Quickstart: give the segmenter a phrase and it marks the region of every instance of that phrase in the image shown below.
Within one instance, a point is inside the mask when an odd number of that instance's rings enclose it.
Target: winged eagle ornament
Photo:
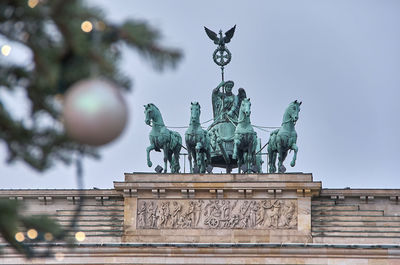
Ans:
[[[207,35],[213,42],[221,47],[224,47],[227,42],[228,44],[231,40],[233,36],[235,31],[236,25],[235,26],[226,32],[225,31],[225,36],[223,36],[222,31],[221,29],[219,32],[219,36],[214,32],[206,27],[204,27]]]

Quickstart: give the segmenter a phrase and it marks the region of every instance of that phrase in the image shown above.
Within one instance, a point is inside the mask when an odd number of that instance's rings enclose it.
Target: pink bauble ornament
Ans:
[[[88,79],[80,81],[75,84],[67,91],[64,99],[63,116],[64,125],[69,136],[73,139],[84,144],[96,146],[107,144],[119,136],[122,132],[127,122],[127,106],[118,88],[112,83],[104,79],[94,78],[96,79]]]

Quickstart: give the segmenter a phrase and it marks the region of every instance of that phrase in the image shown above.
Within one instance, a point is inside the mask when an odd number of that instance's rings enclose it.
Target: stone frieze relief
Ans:
[[[149,200],[139,199],[137,211],[137,228],[140,229],[297,229],[297,200],[280,200],[276,199],[254,200],[235,200],[231,199],[197,200]]]

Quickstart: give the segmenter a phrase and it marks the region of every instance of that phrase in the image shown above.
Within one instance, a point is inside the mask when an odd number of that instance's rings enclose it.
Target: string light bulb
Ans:
[[[27,234],[28,238],[33,239],[37,238],[38,234],[38,232],[34,229],[29,229],[27,232]]]
[[[11,46],[7,45],[3,45],[1,49],[1,52],[4,56],[8,56],[10,54],[11,50]]]
[[[91,32],[93,28],[93,26],[91,22],[89,21],[84,21],[83,23],[82,21],[81,27],[82,31],[86,32],[87,33]]]
[[[75,236],[76,240],[80,242],[85,240],[86,236],[84,232],[80,231],[76,233]]]
[[[31,8],[37,7],[36,6],[39,2],[39,0],[28,0],[28,6]]]
[[[21,232],[19,232],[15,234],[15,239],[19,242],[21,242],[25,240],[25,237],[23,233]]]

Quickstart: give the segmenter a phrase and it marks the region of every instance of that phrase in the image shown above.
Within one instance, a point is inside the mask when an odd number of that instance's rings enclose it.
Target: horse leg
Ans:
[[[205,156],[204,152],[202,152],[197,155],[200,156],[200,160],[199,163],[200,165],[199,168],[200,166],[199,171],[202,174],[206,173],[205,172],[205,165],[206,161],[205,160]]]
[[[248,142],[248,145],[246,150],[244,151],[246,152],[245,155],[245,161],[247,169],[247,170],[246,174],[247,173],[251,172],[250,163],[251,155],[250,153],[251,143]]]
[[[246,165],[247,169],[245,170],[247,171],[242,173],[248,173],[249,171],[249,154],[246,150],[246,152],[243,152],[243,164]]]
[[[270,163],[270,172],[268,173],[275,173],[276,171],[276,165],[277,153],[278,155],[277,151],[273,151],[271,154]]]
[[[241,172],[241,166],[242,162],[241,164],[242,160],[241,161],[242,157],[240,154],[237,158],[238,171],[239,175]]]
[[[240,140],[235,138],[234,141],[234,148],[232,157],[233,159],[237,159],[238,157],[237,153],[238,147],[240,144]]]
[[[244,163],[246,166],[247,170],[248,171],[244,173],[248,173],[250,168],[249,165],[250,154],[249,153],[249,146],[250,148],[248,141],[247,142],[247,147],[244,151],[243,160],[244,158]]]
[[[193,163],[193,168],[198,168],[197,169],[197,171],[198,171],[199,167],[198,166],[197,160],[198,158],[197,151],[195,148],[192,153]],[[194,173],[194,169],[193,170]],[[199,172],[197,172],[195,172],[197,173]]]
[[[174,158],[175,152],[174,150],[170,150],[168,153],[168,160],[170,164],[171,173],[177,173],[177,170],[179,161],[176,161],[175,156]]]
[[[188,144],[187,149],[188,153],[188,157],[189,163],[190,173],[193,173],[192,160],[192,150],[189,146]]]
[[[255,160],[255,151],[257,144],[257,139],[253,137],[250,144],[249,149],[249,168],[252,173],[253,169],[253,165],[256,165]]]
[[[278,173],[282,173],[282,170],[281,170],[283,163],[283,153],[280,149],[278,152]]]
[[[194,161],[197,168],[197,173],[201,173],[201,155],[200,150],[196,145],[195,152],[195,157],[196,157]]]
[[[163,149],[164,159],[163,157],[164,163],[164,173],[167,173],[167,169],[168,155],[169,150],[166,145],[165,145]]]
[[[276,149],[275,151],[272,147],[274,143],[271,141],[270,141],[267,149],[268,155],[268,159],[269,173],[275,173],[276,171],[275,162],[276,164]]]
[[[208,165],[206,166],[211,165],[211,149],[209,146],[206,151],[206,161],[207,159],[206,165]]]
[[[273,159],[273,155],[274,153],[271,147],[271,142],[270,142],[267,149],[268,158],[268,162],[267,173],[275,173],[271,170],[273,169],[272,166],[274,162]]]
[[[291,148],[294,152],[294,153],[291,163],[290,162],[291,167],[294,167],[296,162],[298,149],[297,145],[294,143]]]
[[[285,169],[286,170],[284,166],[283,165],[284,160],[285,160],[288,153],[288,150],[283,151],[282,149],[282,152],[279,153],[278,172],[281,173],[285,173]]]
[[[204,152],[201,153],[201,158],[202,166],[201,173],[205,174],[206,172],[207,160],[206,153]]]
[[[146,150],[147,154],[147,161],[148,167],[152,167],[152,163],[150,159],[150,151],[154,150],[155,148],[154,144],[152,144],[148,147],[147,148]]]
[[[175,150],[173,154],[174,171],[174,173],[179,173],[180,169],[179,156],[180,150]]]
[[[283,159],[284,153],[283,148],[281,144],[278,141],[277,145],[278,157],[278,173],[282,173],[282,170],[281,170],[283,163],[284,157]]]
[[[175,168],[176,170],[176,166],[177,167],[174,159],[174,155],[173,151],[170,151],[168,155],[168,160],[170,164],[171,173],[176,173]]]
[[[200,156],[200,161],[199,161],[201,166],[200,167],[200,173],[204,174],[206,170],[205,171],[206,165],[206,157],[204,149],[201,152],[200,150],[198,156]]]
[[[251,164],[252,164],[251,162],[252,156],[250,152],[247,152],[246,156],[247,162],[247,173],[251,173]]]

